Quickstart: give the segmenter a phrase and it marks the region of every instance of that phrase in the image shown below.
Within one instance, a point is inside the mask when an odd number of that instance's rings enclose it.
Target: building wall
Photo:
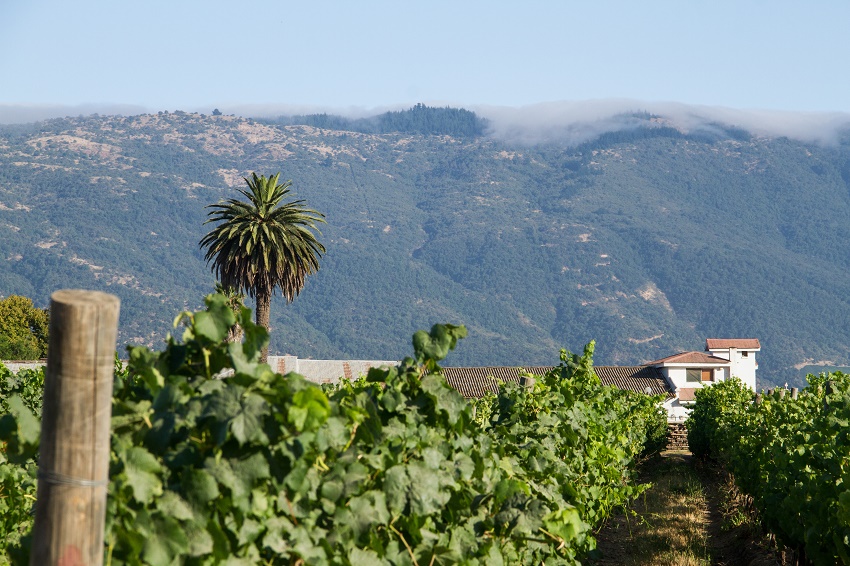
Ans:
[[[752,350],[741,350],[734,348],[724,349],[710,350],[711,354],[731,361],[731,376],[738,378],[754,391],[756,388],[756,371],[758,367],[756,359],[756,352]]]
[[[698,388],[728,379],[729,373],[729,368],[725,367],[716,368],[712,368],[713,372],[713,381],[708,383],[698,382],[691,382],[687,381],[687,369],[701,367],[697,365],[686,366],[684,365],[681,367],[666,367],[660,368],[665,377],[674,389],[687,388]]]
[[[732,375],[739,378],[751,389],[755,391],[756,387],[756,371],[757,367],[756,357],[756,353],[751,351],[745,351],[743,352],[732,349],[732,356],[733,362]]]

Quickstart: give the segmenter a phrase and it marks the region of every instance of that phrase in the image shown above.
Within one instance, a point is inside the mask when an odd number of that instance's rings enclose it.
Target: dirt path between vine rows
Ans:
[[[634,502],[630,513],[619,513],[610,519],[597,535],[599,546],[587,563],[598,566],[755,566],[782,565],[782,559],[757,542],[762,536],[729,504],[730,484],[714,469],[699,465],[688,452],[668,451],[643,465],[640,481],[651,483],[652,487]]]

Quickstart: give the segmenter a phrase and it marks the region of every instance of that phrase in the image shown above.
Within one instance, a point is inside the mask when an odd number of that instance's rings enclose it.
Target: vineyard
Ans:
[[[794,550],[804,563],[819,565],[850,564],[850,420],[850,376],[840,373],[809,376],[809,385],[797,395],[782,389],[757,397],[738,380],[730,380],[698,391],[695,409],[688,423],[690,446],[695,455],[716,458],[732,473],[739,488],[749,499],[750,504],[768,531],[774,534],[779,542]]]
[[[175,326],[182,329],[182,338],[169,337],[162,352],[132,346],[127,367],[115,362],[111,457],[104,551],[106,564],[413,564],[576,564],[596,546],[593,531],[615,510],[647,489],[633,478],[634,465],[643,456],[663,448],[667,421],[655,397],[602,386],[592,370],[593,342],[579,356],[562,350],[560,366],[524,386],[505,384],[498,394],[469,403],[445,382],[438,364],[467,333],[463,326],[439,325],[413,335],[413,355],[394,368],[373,369],[357,380],[324,389],[294,374],[283,376],[258,363],[261,348],[268,343],[268,332],[252,323],[249,309],[233,314],[221,295],[210,295],[205,311],[181,313]],[[0,457],[0,536],[7,562],[27,563],[35,493],[43,372],[11,373],[0,367],[0,435],[5,445]],[[223,340],[236,321],[245,329],[243,342],[228,344]]]

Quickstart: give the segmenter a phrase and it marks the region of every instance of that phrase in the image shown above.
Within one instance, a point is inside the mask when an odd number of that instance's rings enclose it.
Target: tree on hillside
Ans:
[[[48,343],[48,330],[49,314],[47,309],[36,308],[30,298],[16,295],[12,295],[0,301],[0,360],[36,360],[46,356]]]
[[[316,238],[317,223],[324,222],[324,215],[314,210],[306,208],[303,200],[283,201],[290,194],[291,181],[279,184],[279,173],[267,178],[253,173],[251,179],[244,178],[249,188],[238,190],[248,201],[230,199],[206,206],[210,209],[206,223],[219,222],[200,242],[201,248],[207,248],[205,258],[224,287],[243,292],[256,299],[256,323],[269,330],[270,297],[278,290],[291,303],[306,283],[306,276],[317,272],[320,258],[326,249]],[[267,360],[268,347],[263,350],[261,360]]]

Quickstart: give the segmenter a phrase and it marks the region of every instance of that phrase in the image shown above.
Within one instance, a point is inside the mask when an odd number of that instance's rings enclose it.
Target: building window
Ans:
[[[740,353],[743,358],[747,358],[749,353],[750,352],[744,351]]]
[[[713,369],[697,368],[688,368],[686,371],[686,381],[694,383],[709,382],[713,381]]]

